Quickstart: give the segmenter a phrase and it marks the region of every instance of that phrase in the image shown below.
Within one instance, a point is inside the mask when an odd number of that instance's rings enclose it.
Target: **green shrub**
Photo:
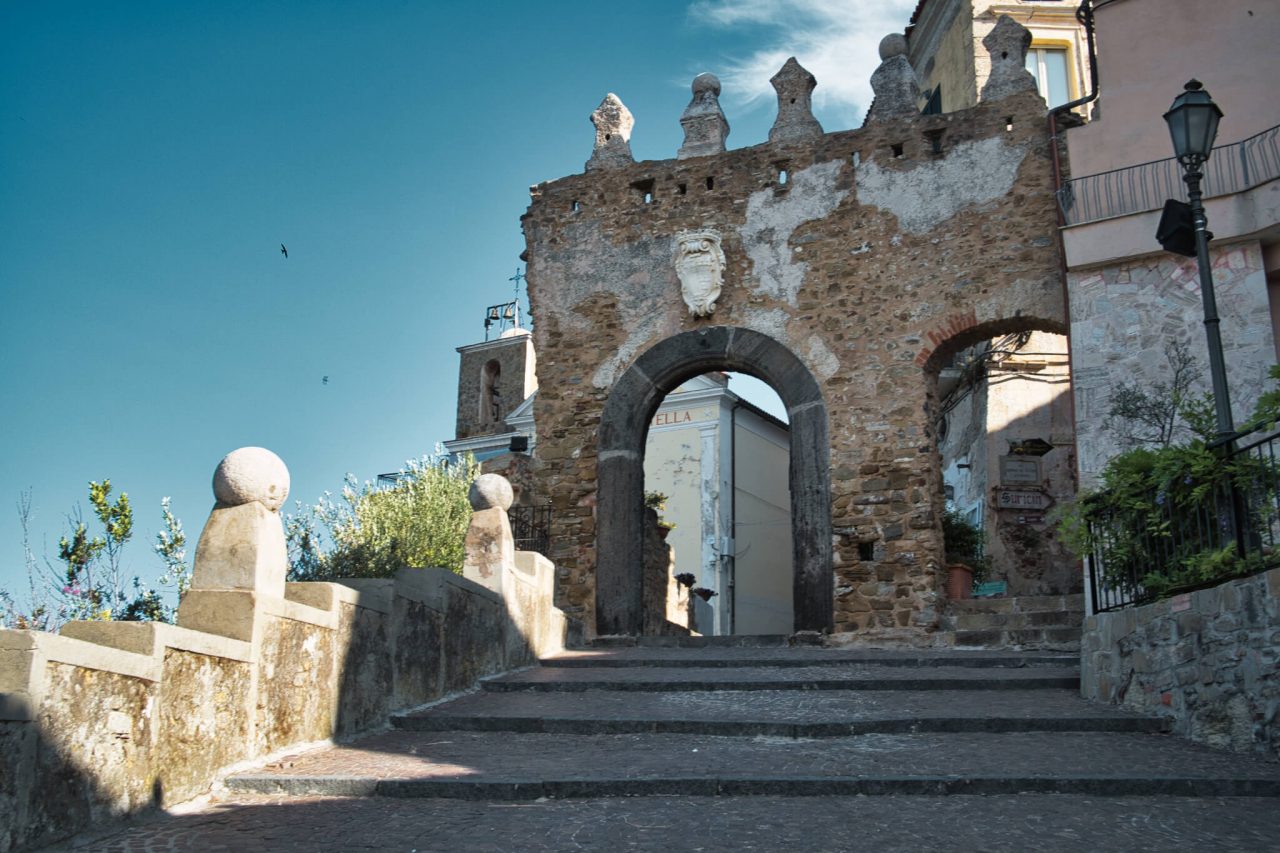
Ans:
[[[1110,459],[1100,474],[1100,488],[1061,507],[1055,515],[1060,540],[1081,558],[1099,551],[1105,554],[1104,579],[1107,586],[1146,598],[1161,597],[1218,580],[1250,574],[1263,568],[1264,555],[1251,554],[1241,559],[1233,542],[1222,541],[1229,529],[1231,491],[1251,497],[1244,505],[1275,506],[1274,484],[1280,480],[1275,460],[1254,455],[1238,455],[1227,462],[1220,451],[1208,443],[1216,429],[1211,399],[1187,397],[1178,414],[1195,437],[1186,442],[1155,447],[1134,447]],[[1262,395],[1245,428],[1275,424],[1280,407],[1280,391],[1270,390]],[[1237,522],[1248,527],[1261,523],[1247,511]],[[1280,367],[1271,368],[1271,379],[1280,379]]]
[[[470,455],[459,461],[436,457],[408,461],[393,485],[380,486],[367,482],[360,488],[350,476],[338,502],[327,493],[312,507],[299,506],[298,513],[286,516],[292,580],[318,580],[342,577],[389,577],[403,567],[443,567],[461,573],[465,535],[471,514],[468,491],[479,470]]]
[[[982,527],[972,522],[954,506],[948,504],[944,511],[943,518],[944,558],[947,564],[964,564],[972,570],[975,584],[984,582],[989,572],[990,562],[985,553],[986,534]]]

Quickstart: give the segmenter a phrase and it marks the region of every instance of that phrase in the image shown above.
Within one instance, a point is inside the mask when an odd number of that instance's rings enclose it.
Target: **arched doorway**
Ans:
[[[737,371],[758,377],[776,389],[785,403],[791,426],[789,476],[792,528],[794,630],[830,631],[833,625],[833,597],[828,422],[826,405],[816,378],[790,350],[766,335],[744,328],[717,326],[682,333],[657,344],[640,356],[613,385],[601,416],[597,462],[598,495],[597,522],[596,616],[599,635],[637,635],[643,626],[643,567],[644,447],[649,422],[663,398],[685,380],[711,370]]]
[[[1077,560],[1058,538],[1050,510],[1076,496],[1076,473],[1074,421],[1068,341],[1060,324],[1020,317],[961,332],[942,342],[924,367],[930,392],[930,421],[938,455],[935,460],[943,505],[984,532],[987,563],[983,594],[1004,597],[1052,597],[1080,593],[1081,579]]]

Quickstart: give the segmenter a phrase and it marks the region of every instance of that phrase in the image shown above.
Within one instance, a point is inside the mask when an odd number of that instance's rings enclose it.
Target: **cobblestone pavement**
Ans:
[[[1280,812],[1273,799],[1132,797],[1104,799],[1076,796],[1026,795],[994,797],[652,797],[507,803],[371,798],[285,798],[241,796],[220,799],[191,814],[146,818],[132,826],[50,849],[123,853],[138,851],[350,851],[369,850],[465,853],[559,851],[873,851],[880,853],[940,851],[987,851],[991,853],[1024,853],[1028,851],[1185,851],[1260,853],[1280,850]]]
[[[1079,677],[1078,668],[1041,666],[1020,668],[966,667],[905,668],[863,664],[859,665],[791,667],[751,666],[730,668],[688,667],[658,669],[650,667],[537,667],[484,682],[484,690],[492,692],[534,688],[576,691],[595,686],[618,690],[669,689],[697,690],[756,689],[1006,689],[1030,686],[1077,689]]]
[[[822,648],[717,647],[691,648],[668,648],[640,646],[622,648],[569,650],[543,660],[546,666],[643,666],[657,661],[665,666],[736,667],[755,665],[783,667],[812,666],[839,666],[857,664],[918,668],[968,666],[974,667],[1031,666],[1073,666],[1078,664],[1079,653],[1022,652],[975,650],[911,651]]]
[[[685,731],[697,731],[699,722],[709,734],[734,723],[774,723],[787,726],[810,724],[831,726],[834,733],[841,723],[884,724],[868,730],[884,731],[888,723],[921,724],[925,721],[980,721],[995,729],[994,720],[1042,720],[1061,728],[1072,728],[1075,723],[1098,720],[1134,723],[1130,731],[1151,720],[1118,708],[1087,703],[1072,689],[1017,690],[998,691],[806,691],[672,691],[645,693],[621,691],[477,693],[401,718],[397,725],[427,729],[427,721],[460,728],[478,728],[488,720],[503,721],[502,728],[518,731],[550,731],[558,721],[570,721],[580,733],[620,731],[611,721],[686,722]],[[763,726],[759,733],[790,734]]]
[[[1162,778],[1230,778],[1280,781],[1280,762],[1215,750],[1169,735],[1130,733],[1049,733],[868,735],[844,738],[804,739],[686,735],[555,735],[463,732],[434,733],[391,731],[337,747],[317,749],[286,757],[253,772],[253,776],[389,779],[542,779],[569,776],[575,779],[630,779],[687,777],[693,774],[720,778],[929,777],[963,774],[970,777],[1053,777],[1130,778],[1139,768],[1144,776]]]

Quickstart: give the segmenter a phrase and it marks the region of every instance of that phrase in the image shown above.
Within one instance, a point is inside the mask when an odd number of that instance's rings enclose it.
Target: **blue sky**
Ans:
[[[592,150],[591,112],[607,92],[616,92],[637,118],[631,146],[638,160],[672,158],[682,141],[678,120],[697,72],[718,74],[733,148],[763,143],[775,112],[768,78],[792,53],[817,76],[816,113],[828,131],[859,126],[880,37],[905,26],[915,0],[722,0],[636,3],[564,2],[65,2],[0,0],[0,388],[6,437],[0,456],[0,588],[26,588],[16,503],[24,490],[33,493],[32,547],[52,558],[73,506],[87,508],[86,483],[108,477],[134,504],[137,532],[124,560],[130,573],[153,579],[162,569],[150,550],[166,494],[194,544],[212,503],[210,477],[219,459],[237,446],[260,445],[276,451],[291,469],[293,498],[311,502],[350,472],[363,480],[394,469],[452,436],[458,346],[483,339],[483,307],[508,299],[523,243],[519,225],[531,184],[579,172]]]

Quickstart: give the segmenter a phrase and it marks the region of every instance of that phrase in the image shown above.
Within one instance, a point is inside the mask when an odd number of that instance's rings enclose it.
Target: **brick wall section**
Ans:
[[[1280,758],[1280,595],[1280,568],[1262,574],[1136,608],[1091,616],[1085,621],[1082,651],[1082,694],[1087,698],[1169,717],[1176,733],[1213,746],[1242,752],[1253,751]]]
[[[820,383],[829,418],[836,630],[915,628],[929,631],[935,626],[940,552],[940,471],[930,425],[932,376],[943,358],[956,348],[1015,328],[1065,331],[1044,105],[1035,93],[1022,93],[954,114],[919,117],[824,135],[809,143],[787,147],[765,144],[706,157],[641,163],[564,178],[536,186],[524,223],[540,390],[535,406],[542,487],[554,507],[558,602],[589,626],[594,624],[596,432],[612,383],[648,348],[679,333],[716,325],[746,328],[768,335],[796,355]],[[695,320],[684,305],[673,263],[674,237],[679,231],[705,228],[720,230],[727,262],[723,292],[713,316]],[[942,129],[941,153],[934,153],[926,132]],[[859,543],[874,542],[874,559],[859,561]]]

